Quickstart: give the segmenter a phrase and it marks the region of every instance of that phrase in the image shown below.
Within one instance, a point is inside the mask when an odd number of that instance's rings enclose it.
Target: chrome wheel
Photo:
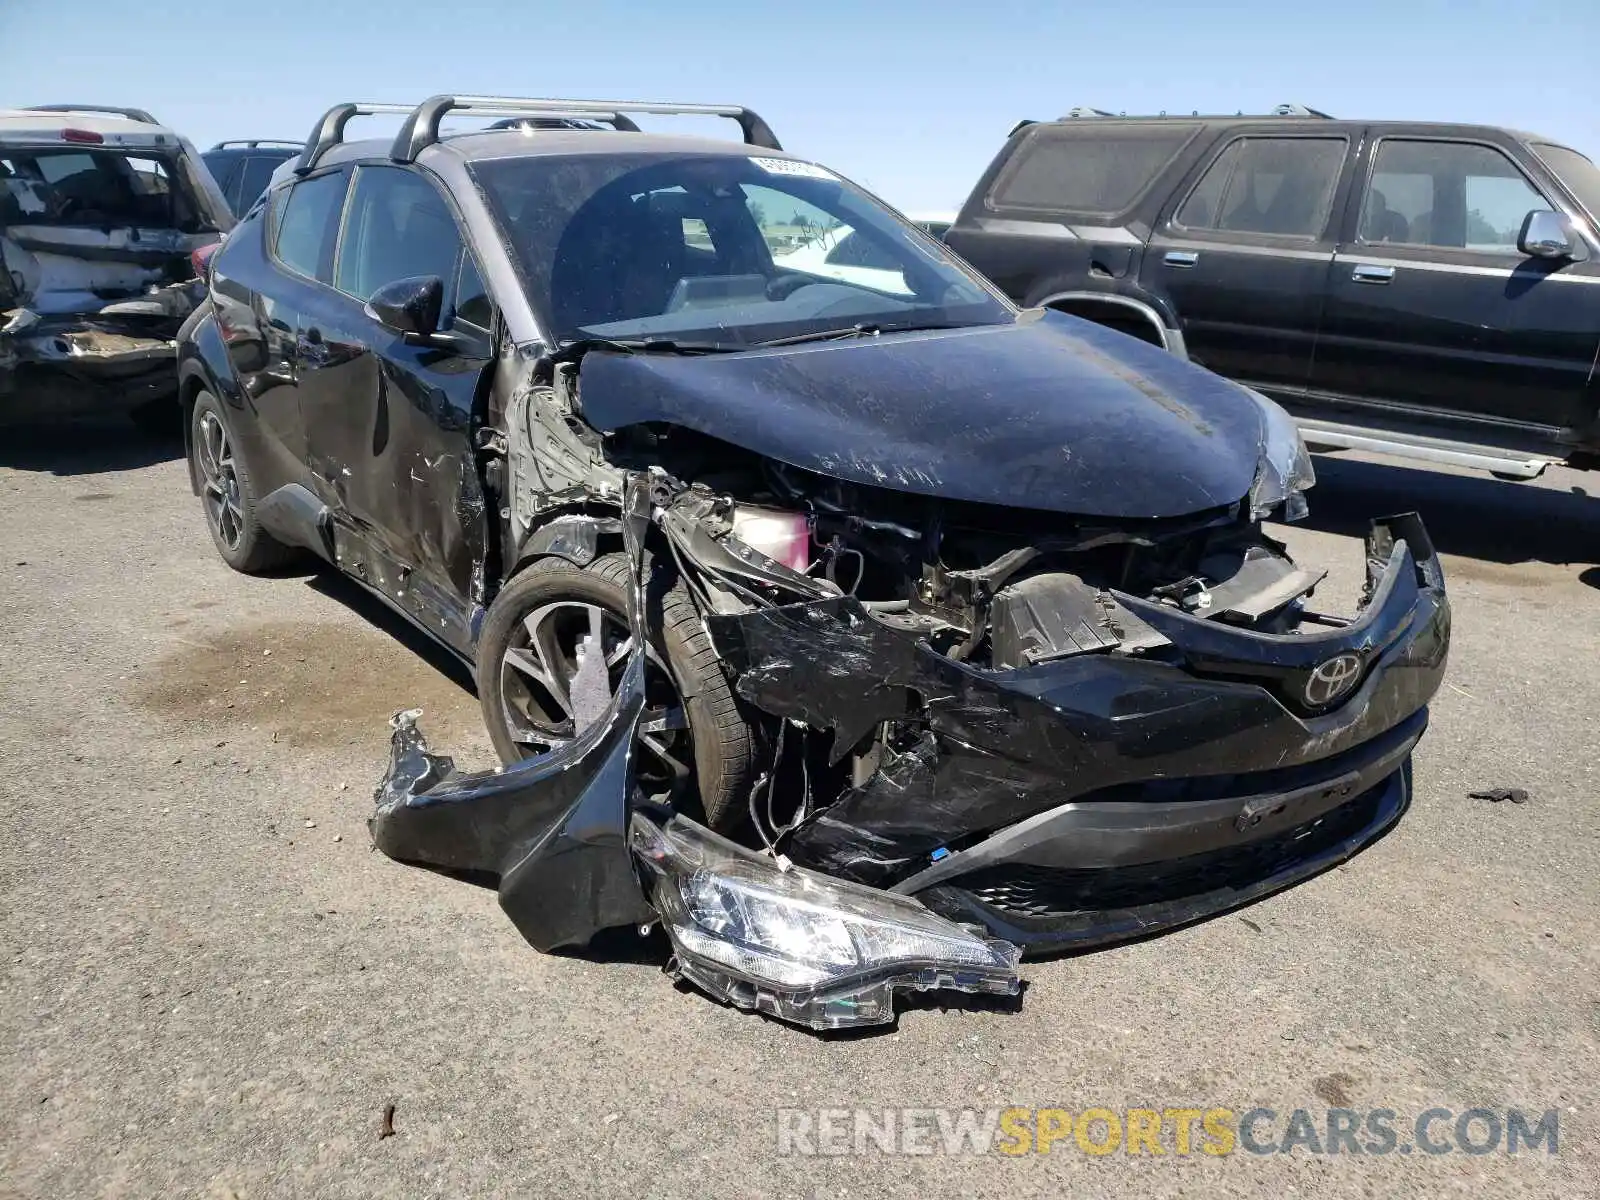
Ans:
[[[530,610],[517,625],[501,662],[500,685],[507,732],[525,757],[541,754],[567,742],[600,717],[609,704],[634,645],[626,620],[597,604],[577,600],[549,602]],[[692,776],[693,753],[684,705],[671,676],[653,646],[646,651],[646,707],[640,726],[640,741],[647,753],[641,755],[639,776],[644,789],[651,794],[678,791]]]
[[[244,529],[239,484],[231,445],[225,428],[216,412],[204,411],[196,425],[195,456],[202,478],[202,499],[208,521],[217,539],[230,550],[238,550]]]

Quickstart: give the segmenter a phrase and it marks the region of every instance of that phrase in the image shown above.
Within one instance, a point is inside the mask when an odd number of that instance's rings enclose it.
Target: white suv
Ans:
[[[234,224],[224,198],[193,146],[140,110],[57,105],[0,111],[0,419],[64,414],[115,407],[139,416],[175,417],[175,336],[202,292],[195,286],[204,254]]]

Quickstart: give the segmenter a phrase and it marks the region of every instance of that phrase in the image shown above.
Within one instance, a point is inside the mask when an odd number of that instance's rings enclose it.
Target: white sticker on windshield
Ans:
[[[825,168],[813,163],[794,160],[759,157],[750,157],[750,162],[771,174],[789,176],[832,180],[838,178],[835,174]]]

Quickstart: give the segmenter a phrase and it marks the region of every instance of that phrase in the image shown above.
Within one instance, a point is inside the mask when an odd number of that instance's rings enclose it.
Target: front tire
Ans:
[[[190,461],[194,479],[199,480],[201,500],[214,545],[226,564],[245,574],[263,573],[291,562],[297,552],[279,542],[262,528],[257,517],[258,496],[247,466],[241,457],[222,405],[207,391],[197,394],[191,417]]]
[[[631,652],[627,597],[631,574],[626,554],[604,554],[584,569],[556,557],[541,559],[506,583],[485,616],[478,649],[477,684],[486,724],[497,753],[506,765],[553,749],[574,736],[576,698],[569,685],[576,666],[576,647],[583,638],[595,638],[604,650],[612,692]],[[646,791],[667,794],[674,806],[715,826],[725,826],[747,793],[753,773],[753,740],[695,608],[670,563],[647,561],[646,621],[655,633],[648,651],[645,719],[641,722],[639,772]]]

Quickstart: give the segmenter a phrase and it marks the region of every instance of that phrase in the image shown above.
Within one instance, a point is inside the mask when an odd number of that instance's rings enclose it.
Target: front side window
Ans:
[[[989,196],[989,205],[997,211],[1068,212],[1108,215],[1126,210],[1201,127],[1197,125],[1134,127],[1112,130],[1087,126],[1038,125],[1028,133],[999,174]]]
[[[1174,223],[1186,229],[1314,238],[1323,234],[1348,144],[1339,138],[1287,138],[1247,137],[1233,141],[1208,169],[1176,214]]]
[[[1536,153],[1573,194],[1592,219],[1600,221],[1600,167],[1579,152],[1563,146],[1541,143],[1534,146]]]
[[[493,306],[471,253],[463,253],[457,283],[454,306],[454,319],[484,330],[492,328]]]
[[[469,167],[495,215],[540,322],[561,341],[585,338],[655,338],[715,343],[730,348],[862,325],[885,330],[1011,322],[1016,314],[1006,302],[927,237],[857,188],[814,164],[739,155],[587,155],[502,158]],[[861,257],[874,265],[853,267],[827,261],[845,236],[861,240]]]
[[[454,217],[435,188],[424,178],[402,167],[361,167],[357,173],[340,247],[334,286],[364,302],[384,285],[410,277],[437,277],[448,285],[455,273],[461,242]]]
[[[297,182],[289,188],[276,218],[274,248],[277,257],[285,266],[302,275],[328,283],[332,282],[334,248],[348,177],[345,172],[338,171]]]
[[[1505,154],[1495,148],[1478,144],[1387,139],[1379,144],[1363,203],[1359,234],[1364,242],[1425,246],[1490,253],[1515,254],[1518,234],[1527,212],[1551,207]]]

